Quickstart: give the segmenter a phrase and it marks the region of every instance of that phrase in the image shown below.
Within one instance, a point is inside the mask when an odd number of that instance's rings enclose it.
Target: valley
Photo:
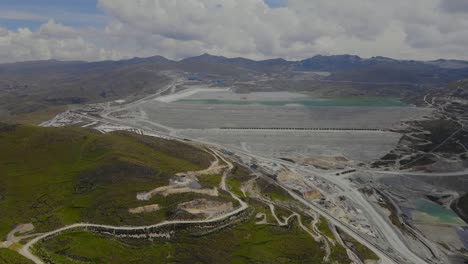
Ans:
[[[2,169],[10,176],[3,185],[5,190],[0,203],[11,215],[0,221],[4,239],[2,245],[37,263],[121,263],[157,260],[168,263],[188,261],[189,256],[205,263],[227,259],[231,262],[272,261],[317,263],[460,263],[466,256],[466,223],[463,219],[463,203],[454,212],[451,208],[456,201],[464,203],[466,168],[464,142],[464,101],[436,89],[412,103],[390,96],[325,97],[310,91],[240,91],[237,79],[221,82],[212,77],[194,80],[193,73],[174,70],[161,72],[167,83],[156,92],[139,98],[121,96],[118,100],[70,106],[68,110],[41,124],[42,128],[14,125],[2,125],[2,135],[5,145],[24,142],[24,148],[13,147],[3,159]],[[33,200],[21,199],[28,211],[15,211],[15,179],[22,185],[31,174],[37,174],[29,192],[38,194]],[[12,153],[23,156],[30,166],[18,169],[17,158]],[[14,226],[29,223],[33,225],[20,236]],[[196,254],[213,243],[224,248],[212,248],[209,254]],[[248,81],[248,86],[261,87],[264,79]],[[41,154],[47,162],[33,158]],[[290,246],[282,247],[280,241],[287,241]],[[38,164],[48,164],[39,171]],[[198,242],[198,248],[188,246]]]
[[[365,0],[136,0],[4,0],[0,2],[0,264],[398,264],[468,264],[468,52],[468,0],[373,1]]]

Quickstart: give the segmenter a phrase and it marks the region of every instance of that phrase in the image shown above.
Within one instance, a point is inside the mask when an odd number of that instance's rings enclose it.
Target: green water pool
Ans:
[[[282,106],[290,105],[315,106],[371,106],[392,107],[405,106],[407,105],[398,98],[390,97],[353,97],[349,98],[340,98],[318,99],[289,100],[281,100],[277,101],[267,100],[230,100],[208,99],[184,99],[177,101],[180,102],[201,104],[220,105],[226,104],[233,105],[255,105]]]
[[[466,225],[463,220],[460,219],[456,213],[437,204],[424,199],[418,199],[416,202],[416,211],[413,211],[412,215],[414,220],[418,222],[430,224],[438,224],[455,225],[459,225],[463,226]]]

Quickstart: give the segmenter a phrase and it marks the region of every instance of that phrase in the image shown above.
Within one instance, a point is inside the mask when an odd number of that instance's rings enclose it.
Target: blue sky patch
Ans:
[[[97,0],[2,0],[0,3],[0,26],[12,30],[22,27],[27,27],[31,29],[35,29],[50,19],[53,19],[58,22],[69,26],[82,27],[90,26],[95,27],[104,26],[107,19],[102,11],[97,8]]]
[[[286,0],[264,0],[266,4],[272,8],[278,8],[287,6]]]

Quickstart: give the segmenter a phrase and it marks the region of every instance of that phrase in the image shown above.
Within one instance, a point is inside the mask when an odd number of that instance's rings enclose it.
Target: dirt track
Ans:
[[[233,193],[226,188],[225,179],[229,173],[234,167],[232,163],[226,160],[215,151],[213,151],[214,155],[222,159],[227,165],[227,167],[223,173],[222,180],[219,187],[230,194],[233,198],[239,202],[240,206],[236,209],[227,213],[205,220],[186,220],[165,221],[157,224],[146,226],[133,226],[123,227],[115,226],[84,223],[78,223],[67,226],[42,234],[34,234],[29,236],[37,235],[37,236],[19,249],[18,252],[25,257],[37,264],[44,264],[44,262],[32,253],[30,249],[38,242],[44,239],[58,234],[65,231],[73,229],[90,227],[111,229],[116,230],[124,230],[128,231],[137,230],[148,230],[148,229],[177,224],[187,224],[208,223],[212,223],[226,219],[239,213],[248,208],[248,205]]]

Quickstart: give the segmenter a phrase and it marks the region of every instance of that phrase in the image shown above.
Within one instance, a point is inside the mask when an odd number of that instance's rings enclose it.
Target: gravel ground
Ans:
[[[199,129],[227,127],[290,128],[355,128],[378,129],[386,129],[397,126],[402,120],[417,119],[430,114],[432,110],[424,108],[402,107],[320,107],[286,106],[246,105],[212,105],[181,103],[167,103],[152,101],[141,104],[141,109],[150,120],[171,127],[178,129],[194,128]]]
[[[245,150],[258,155],[293,158],[298,157],[323,156],[343,156],[351,160],[360,161],[365,161],[374,160],[385,155],[396,146],[400,138],[400,134],[389,132],[358,132],[338,131],[334,132],[314,131],[283,131],[265,130],[253,131],[212,129],[202,130],[191,129],[179,131],[180,135],[190,138],[204,140]]]

